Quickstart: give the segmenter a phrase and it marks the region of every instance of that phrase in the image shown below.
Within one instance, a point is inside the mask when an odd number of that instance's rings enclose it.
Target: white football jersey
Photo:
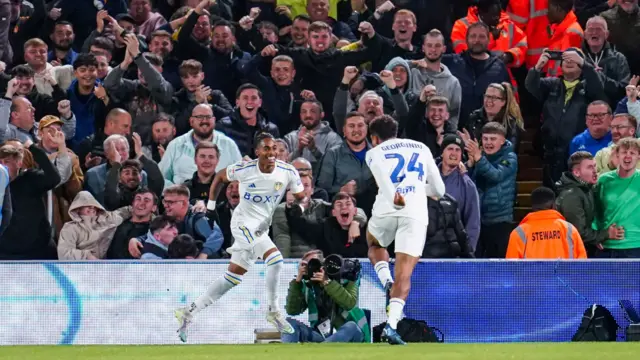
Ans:
[[[271,223],[272,216],[278,204],[280,204],[288,188],[294,193],[301,193],[304,189],[297,170],[291,165],[278,160],[272,173],[262,173],[259,168],[257,159],[247,162],[239,162],[227,167],[227,178],[231,181],[239,181],[239,189],[240,201],[233,213],[231,221],[236,224],[241,224],[251,231],[266,231]]]
[[[420,142],[407,139],[394,138],[387,140],[367,152],[366,161],[375,179],[379,189],[372,211],[373,216],[386,216],[409,217],[428,225],[428,209],[427,196],[443,197],[445,189],[436,164],[428,147]],[[396,191],[403,195],[405,202],[405,208],[398,210],[394,209],[393,201]]]

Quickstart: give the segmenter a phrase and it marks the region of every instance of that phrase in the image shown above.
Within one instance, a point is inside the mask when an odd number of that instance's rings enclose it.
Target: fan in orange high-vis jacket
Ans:
[[[506,256],[507,259],[583,259],[587,258],[585,247],[577,228],[568,222],[555,208],[555,195],[552,189],[541,187],[534,190],[531,195],[532,212],[527,215],[510,235]]]

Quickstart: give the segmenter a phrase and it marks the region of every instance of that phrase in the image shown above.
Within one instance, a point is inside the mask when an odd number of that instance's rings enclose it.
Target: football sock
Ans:
[[[282,255],[279,251],[275,251],[268,256],[265,260],[266,274],[266,284],[267,298],[269,309],[269,311],[278,311],[278,299],[277,290],[279,282],[279,278],[283,265],[283,259]]]
[[[242,282],[242,275],[235,274],[227,270],[224,275],[213,282],[201,296],[192,303],[189,309],[189,314],[194,314],[202,310],[216,301],[223,296],[223,295],[234,287]]]

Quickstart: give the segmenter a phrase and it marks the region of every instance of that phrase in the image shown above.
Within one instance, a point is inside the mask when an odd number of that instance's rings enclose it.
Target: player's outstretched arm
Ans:
[[[223,186],[225,184],[230,182],[227,175],[227,168],[225,168],[216,173],[211,185],[209,193],[209,199],[207,205],[207,210],[215,211],[216,207],[216,201]]]

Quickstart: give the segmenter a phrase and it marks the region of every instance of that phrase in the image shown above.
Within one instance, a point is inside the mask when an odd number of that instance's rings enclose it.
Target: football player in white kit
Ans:
[[[369,246],[368,255],[387,293],[388,305],[388,321],[381,337],[393,345],[406,345],[396,331],[397,325],[402,316],[404,305],[410,289],[412,272],[422,254],[426,239],[428,220],[428,205],[427,196],[442,197],[445,192],[445,186],[441,178],[440,173],[430,151],[426,145],[416,141],[397,138],[398,123],[387,114],[374,118],[369,125],[369,132],[373,148],[366,153],[366,161],[375,179],[379,189],[373,208],[367,231],[367,239]],[[389,255],[386,249],[395,239],[395,283],[389,269]]]
[[[279,310],[277,291],[279,280],[279,275],[283,265],[283,257],[268,235],[273,213],[288,189],[292,192],[297,204],[306,203],[303,186],[297,171],[292,165],[276,160],[277,144],[271,134],[259,134],[256,139],[256,160],[238,162],[217,173],[211,185],[207,208],[212,211],[216,208],[215,202],[224,183],[239,181],[240,204],[234,210],[231,221],[231,230],[235,242],[227,250],[231,255],[230,263],[224,275],[213,282],[204,293],[188,307],[176,310],[175,315],[180,324],[178,332],[181,340],[186,343],[186,330],[192,319],[193,315],[215,302],[231,289],[241,283],[243,275],[247,272],[257,258],[262,258],[265,262],[266,291],[268,300],[267,320],[281,332],[291,334],[294,330]]]

